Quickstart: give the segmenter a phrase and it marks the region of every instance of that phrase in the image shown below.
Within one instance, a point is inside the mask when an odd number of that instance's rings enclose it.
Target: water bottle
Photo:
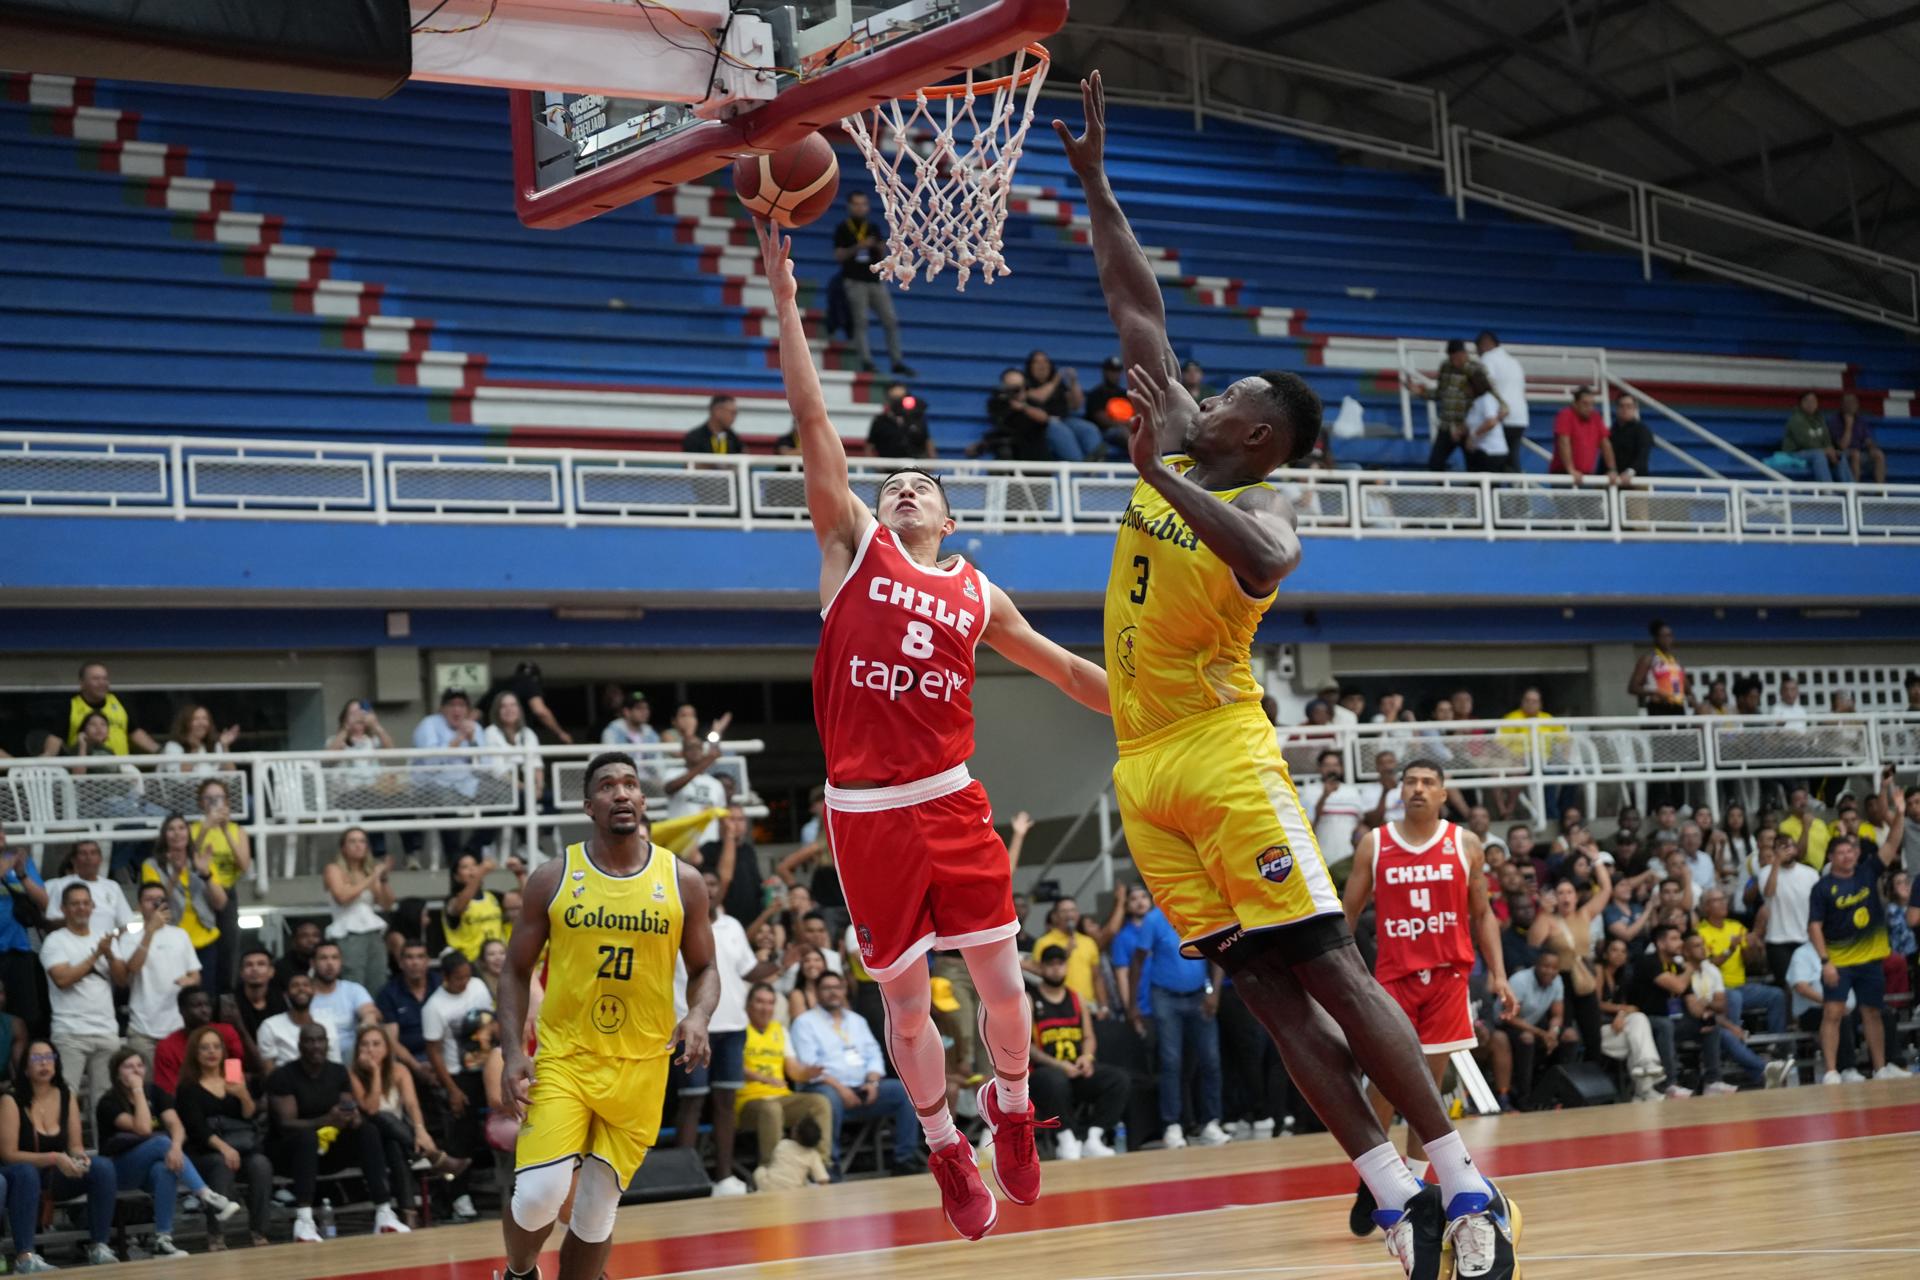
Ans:
[[[318,1212],[318,1229],[323,1239],[333,1239],[337,1237],[337,1223],[335,1213],[330,1199],[323,1199]]]
[[[1115,1125],[1112,1134],[1112,1148],[1118,1154],[1124,1154],[1127,1149],[1127,1126],[1123,1121]]]

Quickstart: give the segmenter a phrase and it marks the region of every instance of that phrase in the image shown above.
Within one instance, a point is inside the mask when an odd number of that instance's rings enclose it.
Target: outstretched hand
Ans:
[[[754,222],[755,230],[761,246],[764,269],[776,306],[783,306],[793,303],[797,296],[797,284],[790,256],[791,241],[789,236],[776,233],[770,221],[755,217]]]
[[[1083,179],[1090,174],[1099,172],[1103,164],[1105,129],[1105,96],[1100,72],[1095,70],[1089,78],[1081,82],[1084,113],[1083,133],[1076,139],[1065,123],[1057,118],[1052,122],[1054,130],[1061,140],[1071,166]]]
[[[1158,430],[1165,417],[1168,392],[1163,374],[1136,363],[1128,371],[1128,397],[1137,410],[1129,426],[1128,450],[1131,460],[1143,478],[1169,470],[1161,453],[1158,440]]]

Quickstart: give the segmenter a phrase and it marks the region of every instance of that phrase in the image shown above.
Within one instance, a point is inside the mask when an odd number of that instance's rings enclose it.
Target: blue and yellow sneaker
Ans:
[[[1516,1249],[1523,1225],[1519,1208],[1488,1182],[1489,1195],[1464,1194],[1454,1197],[1446,1207],[1441,1280],[1520,1280],[1521,1274]]]
[[[1443,1263],[1445,1258],[1444,1237],[1445,1219],[1438,1186],[1427,1185],[1400,1211],[1375,1209],[1371,1219],[1385,1232],[1387,1250],[1402,1266],[1408,1280],[1444,1280]]]

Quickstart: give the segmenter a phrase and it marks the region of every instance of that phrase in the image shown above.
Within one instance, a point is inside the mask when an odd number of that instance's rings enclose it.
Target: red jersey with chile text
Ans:
[[[1468,868],[1461,829],[1453,822],[1442,822],[1431,839],[1419,846],[1407,843],[1392,822],[1379,827],[1374,871],[1374,893],[1378,947],[1375,977],[1383,984],[1418,971],[1457,967],[1463,972],[1470,970],[1475,960],[1470,927]]]
[[[891,531],[874,522],[863,537],[848,575],[826,609],[812,677],[815,712],[831,785],[862,781],[891,787],[937,775],[966,762],[974,752],[973,690],[976,645],[989,620],[989,584],[983,573],[959,557],[936,569],[917,564],[901,547]]]

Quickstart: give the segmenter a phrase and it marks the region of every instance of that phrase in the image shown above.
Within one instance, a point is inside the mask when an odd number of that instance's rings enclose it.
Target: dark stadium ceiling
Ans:
[[[1449,95],[1453,120],[1506,138],[1910,259],[1920,259],[1920,4],[1913,0],[1334,0],[1075,0],[1075,19],[1186,32],[1441,89]]]

